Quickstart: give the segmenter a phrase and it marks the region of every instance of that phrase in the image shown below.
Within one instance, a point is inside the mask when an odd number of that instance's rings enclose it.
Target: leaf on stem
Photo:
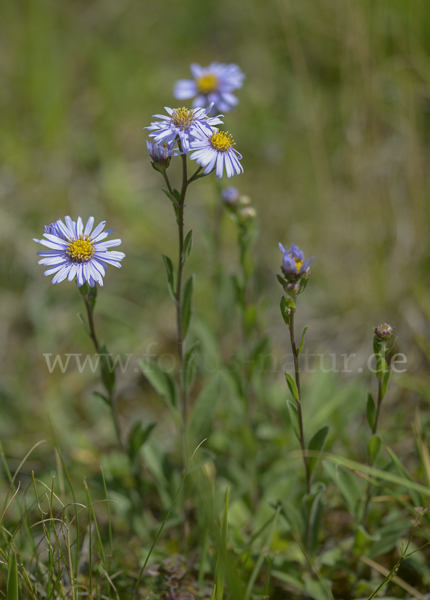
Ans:
[[[177,390],[174,382],[168,373],[159,367],[157,363],[149,360],[140,360],[139,365],[143,373],[149,382],[153,387],[165,400],[170,408],[176,411],[177,405]]]
[[[375,426],[376,420],[377,408],[374,400],[371,394],[368,392],[367,396],[366,411],[367,421],[372,432],[373,432]]]
[[[175,192],[177,192],[177,190],[173,190],[173,194],[172,194],[167,190],[162,189],[164,190],[162,190],[168,198],[172,203],[175,209],[176,210],[178,206],[178,200],[176,197]]]
[[[297,403],[294,403],[288,400],[286,401],[290,419],[293,429],[298,440],[300,443],[300,429],[298,411],[297,407]]]
[[[382,400],[385,396],[390,377],[391,371],[392,370],[388,369],[384,372],[381,385],[381,398]]]
[[[193,244],[192,230],[190,230],[186,236],[184,242],[182,260],[184,264],[186,260],[187,260],[190,254]]]
[[[109,400],[106,396],[99,392],[95,391],[94,393],[93,391],[93,395],[99,398],[110,408],[111,408],[111,404]]]
[[[299,396],[297,386],[295,381],[292,376],[285,372],[286,380],[290,391],[293,397],[296,401],[297,402],[299,402]]]
[[[165,255],[162,255],[163,260],[165,265],[167,277],[167,284],[168,290],[173,300],[176,302],[176,297],[174,289],[174,270],[172,262],[170,258]]]
[[[351,514],[356,517],[360,506],[360,501],[363,495],[361,487],[352,472],[338,465],[334,465],[324,459],[323,466],[325,471],[340,492]]]
[[[156,423],[152,423],[148,424],[144,429],[142,424],[139,420],[132,429],[129,435],[128,440],[128,445],[130,453],[131,458],[134,460],[137,456],[141,448],[146,442],[149,438],[153,429],[156,425]]]
[[[368,446],[369,461],[370,465],[374,464],[379,454],[381,446],[381,438],[376,434],[369,439]]]
[[[309,450],[314,452],[318,452],[318,457],[311,456],[308,458],[308,462],[310,475],[312,474],[320,458],[320,454],[324,449],[328,436],[329,432],[329,427],[325,426],[318,431],[313,437],[310,441],[309,446]]]
[[[113,390],[114,390],[116,378],[115,371],[111,356],[106,346],[105,342],[100,342],[98,349],[98,353],[100,356],[100,362],[101,374],[102,380],[109,394],[112,394]]]
[[[182,303],[182,320],[183,338],[185,338],[187,334],[192,312],[192,299],[194,279],[194,275],[191,275],[186,282],[183,290]]]
[[[196,351],[199,346],[199,342],[196,340],[190,348],[186,353],[184,359],[183,373],[184,381],[183,381],[185,389],[190,389],[192,385],[194,377],[195,369],[195,357]]]
[[[289,328],[290,325],[290,318],[291,310],[295,310],[295,304],[292,298],[285,298],[283,295],[281,298],[280,305],[281,313],[284,320],[284,321]]]
[[[299,357],[301,353],[304,345],[304,341],[305,335],[308,329],[308,327],[305,327],[302,334],[301,341],[298,351],[298,355]]]
[[[190,433],[193,438],[193,442],[197,439],[202,439],[202,437],[206,437],[208,434],[214,411],[221,395],[221,378],[219,375],[215,375],[203,389],[200,393],[194,405],[190,422]]]

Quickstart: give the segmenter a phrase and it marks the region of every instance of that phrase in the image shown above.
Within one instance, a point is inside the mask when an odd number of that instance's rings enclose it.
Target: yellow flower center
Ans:
[[[183,107],[184,108],[179,108],[174,110],[171,117],[173,124],[183,130],[187,129],[192,123],[194,119],[194,110]]]
[[[211,135],[210,140],[211,146],[216,150],[220,152],[226,152],[234,145],[234,141],[231,135],[227,132],[216,131]]]
[[[93,244],[90,240],[89,236],[82,235],[76,238],[68,244],[67,248],[66,253],[72,260],[74,262],[80,263],[89,261],[93,255],[95,251]]]
[[[299,271],[302,266],[304,261],[299,259],[300,258],[295,257],[294,259],[296,264],[296,269],[298,273]]]
[[[196,81],[199,93],[204,94],[208,94],[218,89],[218,80],[217,76],[211,73],[208,73],[196,79]]]

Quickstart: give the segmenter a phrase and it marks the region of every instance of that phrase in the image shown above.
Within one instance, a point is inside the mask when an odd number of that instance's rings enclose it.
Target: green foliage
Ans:
[[[15,552],[11,550],[8,568],[7,591],[6,600],[19,600],[18,583],[18,578],[17,557]]]

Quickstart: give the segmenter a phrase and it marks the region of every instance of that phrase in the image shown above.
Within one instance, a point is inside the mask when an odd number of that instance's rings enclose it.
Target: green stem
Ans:
[[[306,448],[304,432],[302,411],[301,404],[300,374],[298,350],[296,346],[294,328],[294,319],[295,309],[290,309],[290,324],[289,326],[291,345],[293,353],[295,373],[295,378],[298,394],[297,407],[298,411],[299,423],[300,443],[303,453],[303,457],[305,469],[306,479],[307,493],[310,493],[310,473],[308,461],[306,454]]]
[[[101,360],[101,378],[107,393],[110,406],[113,423],[119,444],[122,450],[126,451],[126,449],[122,438],[119,421],[116,397],[113,389],[105,383],[107,380],[109,373],[107,372],[108,366],[108,358],[106,358],[106,364]],[[90,294],[88,294],[83,296],[88,318],[89,330],[89,334],[95,347],[96,353],[99,353],[100,347],[95,331],[94,316],[94,308],[89,298]]]

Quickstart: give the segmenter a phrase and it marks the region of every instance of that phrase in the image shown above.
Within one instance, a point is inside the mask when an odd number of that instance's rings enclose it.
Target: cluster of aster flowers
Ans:
[[[205,176],[215,169],[218,179],[223,176],[224,170],[229,178],[244,171],[239,160],[243,157],[234,148],[234,140],[228,132],[220,131],[216,126],[224,122],[220,118],[224,115],[209,116],[213,103],[206,108],[202,107],[188,109],[184,107],[173,109],[165,106],[167,115],[157,114],[153,116],[154,121],[146,128],[154,142],[148,142],[148,150],[155,168],[167,168],[172,157],[179,154],[186,154],[202,168]]]
[[[205,176],[214,171],[219,179],[225,172],[228,178],[244,172],[240,161],[243,156],[234,148],[235,143],[231,134],[218,128],[223,122],[223,114],[215,114],[219,111],[228,112],[239,102],[232,92],[241,87],[244,75],[236,64],[227,65],[218,63],[213,63],[207,67],[192,63],[191,70],[194,80],[179,80],[174,87],[174,97],[180,100],[194,98],[191,108],[181,107],[175,108],[165,107],[166,114],[154,114],[152,123],[146,128],[152,141],[146,143],[155,170],[164,171],[170,164],[171,158],[180,154],[186,155],[198,165]]]
[[[293,298],[304,291],[310,276],[310,266],[314,259],[305,259],[303,252],[293,243],[290,248],[284,248],[279,242],[279,247],[282,253],[283,257],[281,268],[282,272],[282,276],[277,277],[283,287],[285,292]]]

